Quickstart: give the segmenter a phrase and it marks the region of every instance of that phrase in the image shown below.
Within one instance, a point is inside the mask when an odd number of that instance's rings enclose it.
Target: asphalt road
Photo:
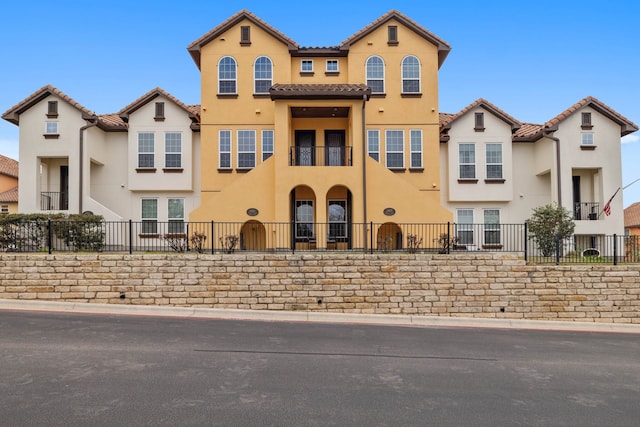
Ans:
[[[443,426],[450,425],[497,426],[638,426],[640,418],[640,335],[634,334],[353,325],[349,324],[270,322],[0,311],[0,426],[151,426],[204,425],[247,426]]]

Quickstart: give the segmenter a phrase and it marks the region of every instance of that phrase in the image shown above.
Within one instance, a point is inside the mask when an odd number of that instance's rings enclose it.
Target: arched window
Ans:
[[[420,63],[417,57],[412,55],[404,58],[402,62],[402,93],[420,93],[421,90],[420,85]]]
[[[218,94],[237,94],[237,65],[235,59],[227,56],[220,59],[218,66]]]
[[[381,57],[377,56],[372,56],[367,59],[366,64],[366,78],[367,84],[371,89],[373,93],[385,93],[384,68],[384,62]]]
[[[268,57],[262,56],[257,58],[254,64],[254,94],[265,94],[269,92],[269,89],[272,85],[272,61]]]

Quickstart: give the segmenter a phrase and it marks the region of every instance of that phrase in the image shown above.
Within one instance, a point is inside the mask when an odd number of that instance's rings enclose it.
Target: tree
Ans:
[[[538,246],[542,252],[543,256],[548,257],[554,255],[556,248],[556,241],[565,239],[573,235],[575,227],[573,217],[571,212],[559,205],[553,203],[547,205],[535,208],[532,215],[527,222],[529,232],[533,234]]]

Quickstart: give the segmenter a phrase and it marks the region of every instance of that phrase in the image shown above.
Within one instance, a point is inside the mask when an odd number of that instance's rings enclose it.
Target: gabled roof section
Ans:
[[[546,129],[553,130],[557,129],[558,124],[576,112],[587,106],[592,108],[621,126],[621,137],[636,131],[639,129],[637,125],[611,108],[610,107],[594,97],[588,96],[578,102],[547,122],[544,126]]]
[[[7,203],[18,203],[18,186],[15,187],[0,193],[0,202]]]
[[[200,57],[201,49],[207,44],[235,25],[246,19],[250,21],[283,43],[288,46],[289,50],[295,50],[299,45],[290,38],[274,28],[247,10],[242,10],[232,16],[213,29],[190,44],[187,48],[192,57],[199,69],[201,64]]]
[[[131,103],[119,111],[117,114],[124,122],[128,122],[129,116],[131,114],[148,103],[161,96],[162,96],[168,99],[184,110],[189,116],[194,123],[199,122],[199,105],[197,109],[188,106],[167,92],[160,88],[156,87]],[[113,121],[113,117],[109,117],[109,121]]]
[[[624,228],[640,228],[640,202],[637,202],[624,209]]]
[[[419,35],[438,48],[438,66],[441,66],[449,53],[451,49],[450,45],[440,38],[406,16],[396,10],[391,10],[373,22],[351,36],[342,42],[340,48],[347,51],[352,44],[360,40],[366,36],[391,20],[396,20]]]
[[[526,123],[522,123],[522,125],[513,135],[513,142],[534,142],[538,140],[543,136],[543,132],[544,128],[542,124]]]
[[[470,111],[478,107],[480,107],[491,113],[511,126],[512,132],[516,132],[523,124],[510,115],[483,98],[479,98],[456,114],[452,115],[448,115],[445,119],[440,121],[441,130],[447,130],[451,128],[452,123]]]
[[[77,109],[82,113],[84,119],[88,119],[95,116],[95,113],[89,110],[58,89],[50,85],[46,85],[33,93],[26,98],[3,113],[2,118],[14,124],[19,126],[19,115],[26,111],[44,99],[51,95],[55,95],[68,103]]]
[[[371,93],[371,88],[364,84],[275,84],[269,90],[272,100],[279,99],[362,99],[366,96],[368,100]]]
[[[18,161],[0,154],[0,174],[15,178],[18,178],[19,165]]]

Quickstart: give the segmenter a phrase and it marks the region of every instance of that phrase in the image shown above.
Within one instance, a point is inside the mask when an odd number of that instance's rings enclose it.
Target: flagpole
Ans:
[[[637,179],[633,181],[629,184],[628,184],[622,188],[623,190],[629,187],[639,181],[640,181],[640,178]]]

